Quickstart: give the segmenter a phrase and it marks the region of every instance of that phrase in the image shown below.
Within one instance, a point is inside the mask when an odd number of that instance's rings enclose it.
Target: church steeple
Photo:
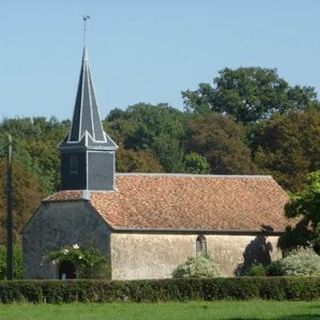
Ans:
[[[80,141],[84,134],[87,132],[88,134],[93,140],[106,142],[106,140],[104,135],[100,117],[98,110],[97,102],[94,87],[92,81],[89,63],[88,59],[88,55],[86,47],[84,47],[83,52],[82,64],[77,93],[71,129],[68,141]]]
[[[97,102],[89,65],[87,49],[84,47],[83,52],[81,69],[73,116],[70,131],[60,145],[59,148],[61,155],[61,190],[77,190],[81,189],[100,190],[112,190],[114,187],[115,153],[117,146],[107,134],[103,130],[101,119],[99,113]]]

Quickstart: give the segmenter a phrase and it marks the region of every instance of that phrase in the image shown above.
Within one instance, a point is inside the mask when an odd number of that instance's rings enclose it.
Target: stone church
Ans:
[[[278,237],[283,233],[288,222],[284,216],[284,206],[288,199],[287,195],[271,176],[167,174],[115,174],[115,154],[118,146],[103,130],[90,70],[86,48],[84,48],[79,82],[71,127],[70,131],[59,146],[61,161],[61,190],[45,199],[24,228],[23,233],[24,275],[26,279],[58,279],[61,275],[61,266],[47,262],[43,263],[43,256],[66,245],[75,245],[86,246],[91,243],[110,259],[112,279],[140,279],[169,278],[175,267],[184,262],[188,257],[203,254],[210,254],[223,276],[235,276],[251,263],[267,263],[282,256],[277,246]]]

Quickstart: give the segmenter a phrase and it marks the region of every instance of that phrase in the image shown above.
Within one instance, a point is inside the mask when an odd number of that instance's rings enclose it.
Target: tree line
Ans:
[[[155,105],[144,103],[138,103],[124,109],[114,108],[103,121],[104,129],[118,145],[116,166],[118,172],[156,172],[208,174],[270,174],[290,193],[302,192],[308,181],[308,174],[320,169],[320,103],[313,87],[292,86],[278,75],[277,70],[255,67],[233,69],[222,69],[212,83],[202,83],[194,90],[187,90],[182,92],[185,108],[180,110],[165,103]],[[68,131],[70,124],[69,120],[60,121],[55,118],[34,117],[3,119],[0,123],[0,223],[0,244],[5,242],[5,177],[6,169],[4,148],[6,139],[6,132],[12,134],[14,141],[14,227],[17,240],[22,227],[46,195],[59,190],[60,180],[58,145]]]

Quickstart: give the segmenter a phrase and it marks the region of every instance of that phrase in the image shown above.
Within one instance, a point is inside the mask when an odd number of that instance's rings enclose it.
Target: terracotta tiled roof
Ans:
[[[49,197],[44,201],[54,201],[87,199],[96,210],[113,229],[142,229],[195,230],[228,231],[260,231],[263,225],[272,227],[274,231],[283,231],[288,224],[288,220],[284,216],[284,206],[288,199],[287,195],[271,176],[232,176],[161,174],[118,174],[116,178],[116,191],[103,192],[93,191],[61,191]]]

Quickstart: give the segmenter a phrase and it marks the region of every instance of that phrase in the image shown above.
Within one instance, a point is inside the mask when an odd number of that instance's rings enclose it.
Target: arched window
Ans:
[[[199,255],[206,255],[207,253],[207,244],[206,239],[203,235],[199,235],[196,240],[196,254]]]
[[[70,261],[64,261],[60,264],[59,271],[59,279],[65,280],[66,279],[75,279],[76,277],[76,269],[74,263],[73,263]]]
[[[78,174],[78,157],[75,155],[71,155],[69,161],[69,173],[72,174]]]

